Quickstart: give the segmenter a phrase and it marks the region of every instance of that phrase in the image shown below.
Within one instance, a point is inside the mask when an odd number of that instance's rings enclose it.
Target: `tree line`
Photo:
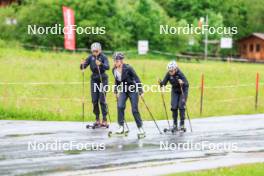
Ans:
[[[38,45],[63,47],[63,42],[64,38],[63,34],[55,35],[50,34],[40,35],[27,35],[28,25],[48,26],[63,25],[62,5],[67,6],[73,9],[75,13],[75,21],[77,26],[84,27],[105,27],[106,32],[103,34],[94,34],[88,35],[79,33],[76,37],[77,48],[87,48],[93,41],[98,41],[102,43],[105,49],[111,50],[115,49],[128,49],[135,48],[138,40],[149,40],[150,48],[155,50],[179,52],[180,51],[185,51],[202,52],[204,35],[186,35],[182,34],[176,35],[160,35],[160,25],[167,25],[175,27],[183,26],[190,24],[197,26],[199,18],[208,15],[209,21],[209,26],[220,26],[224,27],[235,26],[238,28],[238,33],[232,36],[235,40],[254,32],[264,32],[264,2],[256,0],[249,1],[245,0],[205,0],[201,1],[197,0],[110,0],[91,0],[87,1],[65,0],[23,0],[21,5],[13,4],[0,10],[0,38],[3,40],[17,40],[23,43]],[[220,39],[222,35],[215,34],[209,35],[209,39],[214,40]],[[188,44],[191,37],[195,42],[191,49]],[[16,22],[12,25],[12,19]],[[212,51],[214,48],[208,49]]]

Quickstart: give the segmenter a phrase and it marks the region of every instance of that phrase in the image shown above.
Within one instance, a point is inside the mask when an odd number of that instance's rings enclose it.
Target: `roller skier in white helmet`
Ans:
[[[169,62],[167,66],[167,70],[168,70],[163,80],[159,82],[161,87],[166,86],[169,81],[172,86],[171,95],[171,108],[173,120],[173,131],[177,131],[178,129],[178,112],[180,115],[180,130],[185,131],[185,119],[186,103],[188,95],[189,85],[188,81],[185,76],[179,68],[176,62],[177,61],[172,60],[174,61]]]
[[[108,85],[108,77],[106,73],[105,72],[110,69],[109,68],[109,64],[108,59],[102,52],[102,48],[100,43],[96,42],[91,44],[91,55],[89,55],[85,61],[81,63],[80,68],[81,70],[85,69],[89,66],[92,73],[91,78],[91,94],[93,106],[93,113],[94,113],[96,117],[96,121],[95,122],[92,126],[96,128],[99,127],[106,127],[108,126],[107,121],[107,117],[108,109],[105,98],[106,98],[106,94],[99,89],[101,82],[102,82],[103,87],[104,86]],[[99,104],[100,104],[102,116],[102,121],[100,121],[100,113]],[[87,125],[87,128],[89,128],[89,125]]]

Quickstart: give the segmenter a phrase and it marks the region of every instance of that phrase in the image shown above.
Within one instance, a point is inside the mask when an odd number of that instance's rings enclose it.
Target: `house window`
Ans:
[[[260,52],[260,48],[261,50],[260,45],[260,44],[256,44],[256,52]]]
[[[243,50],[246,51],[247,51],[247,44],[244,44],[243,46]]]
[[[247,45],[245,43],[243,46],[244,51],[245,50],[247,50]]]
[[[254,45],[252,44],[250,44],[250,52],[253,52],[254,48]]]
[[[246,54],[247,52],[247,44],[243,44],[241,47],[241,54]]]

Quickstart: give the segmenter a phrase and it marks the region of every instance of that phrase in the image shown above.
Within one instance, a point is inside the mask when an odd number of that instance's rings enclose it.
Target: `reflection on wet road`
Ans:
[[[95,169],[99,169],[116,168],[122,166],[128,166],[148,162],[156,162],[173,161],[183,159],[190,159],[209,158],[215,156],[226,156],[232,154],[240,154],[252,152],[264,152],[264,114],[257,115],[246,115],[240,116],[218,117],[192,120],[193,129],[193,133],[189,132],[182,134],[166,134],[160,135],[153,122],[145,122],[144,126],[147,136],[145,139],[137,140],[137,128],[134,123],[129,123],[131,131],[127,137],[116,137],[108,138],[107,133],[109,129],[85,129],[85,124],[78,122],[49,122],[27,121],[0,121],[1,130],[0,137],[0,175],[33,174],[31,175],[59,173],[63,171],[75,171]],[[158,123],[162,129],[166,127],[167,121],[159,121]],[[29,144],[33,145],[38,144],[38,149],[32,150],[28,150]],[[62,150],[63,146],[69,147],[72,144],[71,150]],[[78,147],[85,147],[89,150],[78,150]],[[117,128],[116,124],[112,124],[111,129]],[[48,151],[43,148],[48,146]],[[162,146],[167,148],[161,148]]]

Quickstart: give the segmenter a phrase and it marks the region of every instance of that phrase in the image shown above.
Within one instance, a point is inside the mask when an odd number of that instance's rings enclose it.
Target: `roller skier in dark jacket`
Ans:
[[[160,86],[166,86],[169,81],[172,86],[171,95],[171,109],[174,123],[173,130],[178,130],[178,110],[180,114],[180,130],[184,131],[186,130],[184,124],[185,119],[186,103],[188,95],[189,85],[188,81],[185,76],[179,68],[176,62],[174,61],[173,61],[169,63],[167,67],[168,71],[162,81],[160,81]]]
[[[140,113],[138,109],[139,96],[143,96],[143,91],[141,82],[138,76],[133,68],[129,65],[124,63],[123,61],[124,57],[123,53],[119,52],[117,52],[113,55],[114,63],[114,67],[112,71],[115,78],[115,92],[117,99],[118,119],[119,129],[115,132],[118,133],[124,133],[124,129],[125,113],[124,115],[126,101],[129,97],[131,103],[132,109],[132,113],[134,117],[136,124],[138,128],[138,135],[144,135],[145,133],[142,127],[143,125]]]
[[[90,69],[92,73],[91,78],[91,94],[93,106],[93,113],[94,113],[96,117],[96,121],[94,124],[95,127],[100,126],[107,126],[107,114],[108,112],[105,97],[106,95],[104,91],[102,91],[106,89],[100,89],[101,81],[103,86],[109,85],[108,84],[108,77],[106,73],[105,74],[106,70],[109,70],[109,63],[107,57],[102,53],[101,44],[97,42],[96,42],[91,45],[91,50],[92,54],[88,56],[88,58],[80,65],[80,69],[84,69],[90,66]],[[100,120],[100,116],[99,103],[100,101],[100,105],[103,119],[101,123]]]

